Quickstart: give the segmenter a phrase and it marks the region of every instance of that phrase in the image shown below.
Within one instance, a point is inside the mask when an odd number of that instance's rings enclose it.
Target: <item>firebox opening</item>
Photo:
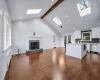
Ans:
[[[39,45],[39,40],[29,40],[29,50],[39,49],[40,48]]]

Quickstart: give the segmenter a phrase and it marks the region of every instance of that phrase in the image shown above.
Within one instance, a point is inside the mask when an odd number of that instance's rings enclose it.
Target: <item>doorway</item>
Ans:
[[[67,40],[67,36],[64,36],[64,41],[65,51],[66,53],[66,48]]]

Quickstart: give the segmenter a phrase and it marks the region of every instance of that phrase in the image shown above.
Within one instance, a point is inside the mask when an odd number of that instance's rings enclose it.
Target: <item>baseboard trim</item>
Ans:
[[[4,78],[0,80],[6,80]]]
[[[9,71],[11,64],[12,55],[8,66],[8,71]]]
[[[6,75],[8,71],[7,70],[4,74],[3,78],[0,80],[6,80],[5,77],[6,79]]]
[[[48,49],[43,49],[43,51],[54,49],[53,47]],[[12,54],[12,56],[17,56],[18,54],[19,53],[16,53]],[[26,52],[20,52],[20,54],[26,54]],[[58,48],[65,48],[63,47],[55,47]]]
[[[60,48],[66,48],[64,47],[57,47]]]
[[[11,62],[12,56],[11,56],[9,64],[7,66],[7,70],[5,74],[4,73],[4,78],[1,80],[6,80],[6,76],[8,71],[9,71],[11,64]]]
[[[91,54],[98,54],[98,52],[90,51]]]

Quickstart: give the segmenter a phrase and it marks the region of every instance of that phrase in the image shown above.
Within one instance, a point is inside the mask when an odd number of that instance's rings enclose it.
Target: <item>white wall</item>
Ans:
[[[17,21],[12,23],[12,29],[13,33],[12,31],[13,37],[12,35],[13,39],[12,37],[13,44],[12,42],[13,46],[13,49],[12,49],[14,53],[18,53],[17,52],[19,48],[20,53],[26,52],[27,48],[28,45],[26,45],[28,37],[34,37],[33,34],[34,31],[36,34],[35,38],[36,37],[42,37],[42,48],[44,49],[48,49],[53,48],[53,36],[56,36],[56,39],[57,47],[59,47],[59,36],[50,28],[51,27],[47,25],[44,20],[40,19],[29,19],[31,20],[27,19],[29,20],[25,20]]]
[[[6,2],[5,0],[0,0],[0,80],[3,80],[5,76],[5,74],[7,70],[7,60],[8,56],[6,56],[6,54],[10,48],[7,50],[3,52],[3,25],[4,27],[3,22],[3,16],[5,15],[7,18],[10,24],[11,22],[10,18],[7,7]],[[4,11],[4,13],[1,12]]]

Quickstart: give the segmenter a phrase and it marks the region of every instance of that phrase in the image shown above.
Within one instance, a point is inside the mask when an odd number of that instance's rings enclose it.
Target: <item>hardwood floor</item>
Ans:
[[[100,80],[100,55],[94,54],[90,54],[88,53],[86,57],[82,60],[77,59],[72,57],[66,56],[64,54],[64,49],[62,48],[56,48],[58,49],[48,50],[47,50],[42,53],[24,54],[19,55],[21,56],[13,56],[11,62],[10,68],[8,72],[7,71],[6,79],[4,80]],[[76,52],[75,54],[77,54]]]

